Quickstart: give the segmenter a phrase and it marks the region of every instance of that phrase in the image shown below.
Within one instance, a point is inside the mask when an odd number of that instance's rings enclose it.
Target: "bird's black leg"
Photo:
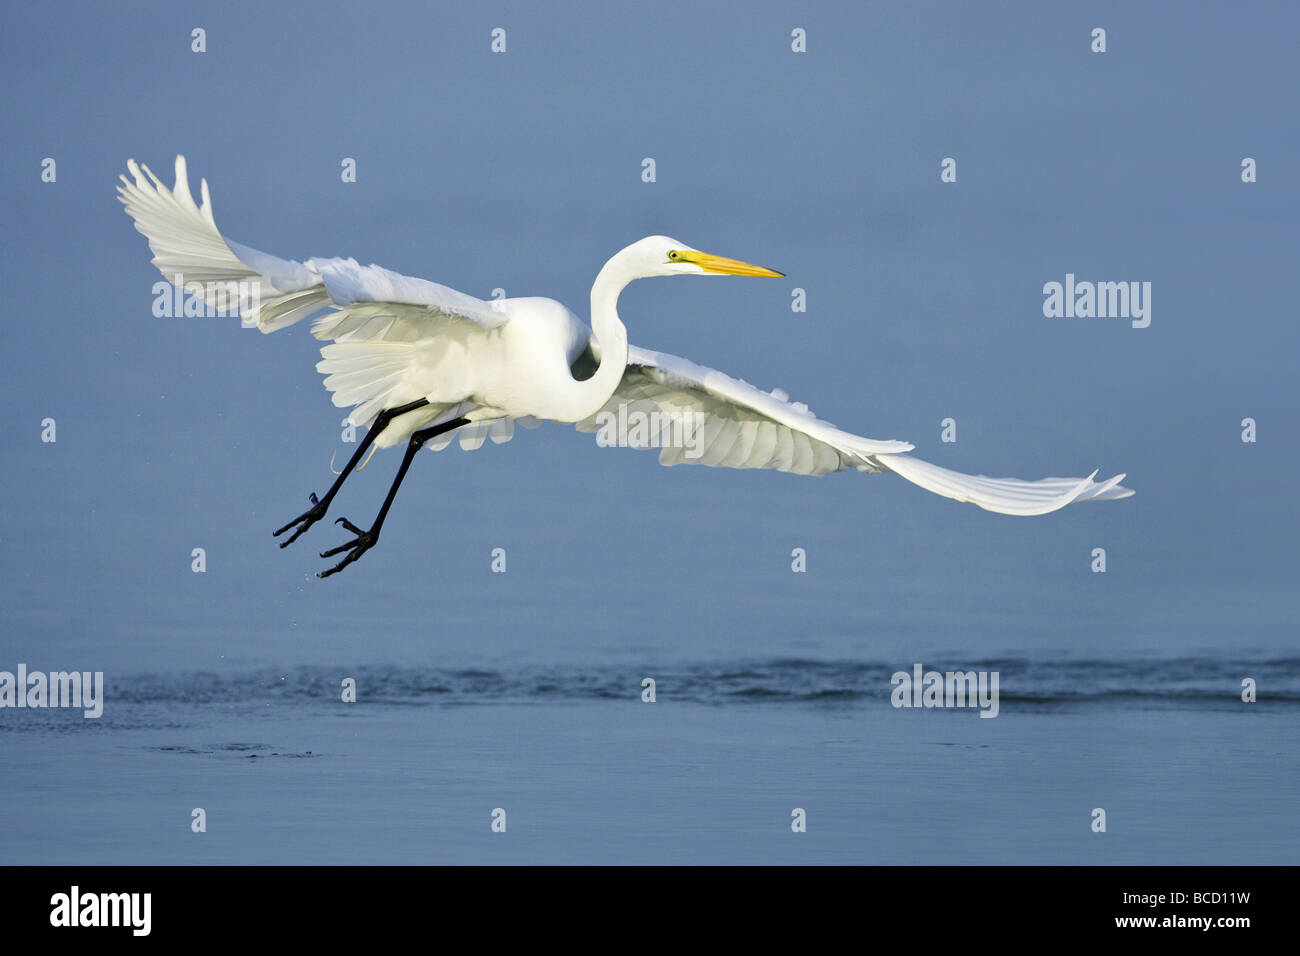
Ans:
[[[459,418],[414,432],[410,439],[402,462],[382,506],[369,530],[362,530],[343,517],[336,519],[336,524],[342,524],[345,529],[357,536],[351,541],[322,553],[321,558],[327,558],[347,551],[346,557],[334,567],[316,575],[322,579],[338,572],[361,556],[377,542],[382,525],[415,455],[427,441],[438,435],[469,423],[469,419]]]
[[[353,471],[379,434],[395,417],[429,404],[425,398],[402,406],[382,411],[368,429],[365,436],[352,457],[323,498],[319,500],[313,492],[310,497],[313,507],[273,533],[274,537],[279,536],[295,526],[300,525],[291,537],[280,544],[282,549],[294,541],[317,521],[325,516],[332,501],[346,479]]]

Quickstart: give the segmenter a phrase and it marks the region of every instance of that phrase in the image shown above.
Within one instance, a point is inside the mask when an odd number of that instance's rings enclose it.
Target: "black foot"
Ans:
[[[321,558],[326,558],[348,551],[347,555],[339,564],[328,570],[318,573],[317,577],[324,578],[338,572],[357,559],[377,542],[378,538],[377,533],[360,529],[343,516],[334,521],[356,535],[355,540],[321,553]]]
[[[307,530],[317,521],[324,517],[328,509],[327,505],[321,504],[318,500],[316,494],[312,492],[310,499],[314,507],[279,529],[273,532],[273,536],[279,536],[295,526],[301,524],[290,538],[280,543],[280,547],[284,548],[295,541],[299,536]]]

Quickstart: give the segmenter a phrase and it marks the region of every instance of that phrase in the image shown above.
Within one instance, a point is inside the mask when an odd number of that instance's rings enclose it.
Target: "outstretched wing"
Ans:
[[[201,294],[209,305],[226,307],[237,305],[245,322],[268,332],[321,310],[329,301],[318,276],[312,274],[303,263],[280,259],[226,242],[216,227],[206,180],[201,182],[202,206],[196,205],[189,189],[185,159],[177,156],[175,186],[170,190],[146,167],[127,160],[132,180],[122,175],[118,195],[139,232],[146,236],[154,256],[152,262],[169,282]],[[238,247],[246,254],[244,260],[234,251]],[[233,304],[228,293],[232,288],[236,294]],[[295,316],[298,308],[311,310]]]
[[[196,204],[189,188],[185,158],[176,157],[174,186],[169,190],[149,168],[128,160],[129,179],[122,175],[118,193],[137,230],[146,236],[154,256],[152,261],[166,279],[222,309],[237,307],[244,322],[268,333],[314,316],[313,335],[336,344],[324,346],[318,367],[337,407],[354,407],[349,419],[356,425],[369,424],[382,408],[398,406],[422,397],[417,369],[421,353],[427,361],[439,341],[480,333],[507,322],[507,316],[487,302],[430,281],[397,273],[376,265],[364,266],[349,258],[312,258],[303,262],[281,259],[225,238],[216,227],[206,179],[200,182],[201,204]],[[420,422],[453,412],[450,405],[419,415]],[[393,429],[380,444],[398,441],[407,430]],[[473,428],[461,436],[462,444],[483,438]]]
[[[120,199],[154,254],[153,263],[170,282],[204,286],[205,299],[228,283],[241,287],[241,306],[248,305],[252,313],[240,311],[244,321],[268,333],[329,309],[347,312],[353,304],[381,302],[413,307],[402,312],[405,320],[423,316],[463,319],[491,329],[506,319],[487,302],[426,280],[397,273],[376,265],[362,266],[350,258],[312,258],[303,262],[282,259],[224,238],[215,223],[206,179],[200,182],[201,205],[195,203],[189,188],[185,158],[176,156],[175,185],[169,190],[149,168],[128,160],[131,179],[121,175]],[[348,324],[335,316],[338,335],[318,333],[318,337],[336,338],[359,331],[358,324]]]
[[[804,405],[790,402],[779,390],[769,393],[678,356],[631,347],[623,381],[603,410],[576,425],[581,432],[597,432],[600,443],[659,449],[662,465],[693,464],[740,468],[765,468],[812,476],[848,469],[876,473],[889,470],[932,492],[1005,514],[1030,515],[1051,512],[1075,501],[1125,498],[1134,492],[1118,485],[1124,474],[1099,483],[1090,478],[1050,478],[1037,481],[964,475],[906,455],[914,446],[900,441],[877,441],[845,432],[815,417]]]
[[[630,347],[627,370],[618,389],[601,411],[577,424],[579,431],[596,432],[601,443],[660,449],[660,463],[667,465],[688,463],[737,468],[764,468],[800,474],[821,475],[847,468],[877,471],[873,454],[906,452],[914,446],[902,441],[878,441],[847,433],[816,417],[805,405],[790,402],[781,391],[765,392],[745,382],[677,356]]]

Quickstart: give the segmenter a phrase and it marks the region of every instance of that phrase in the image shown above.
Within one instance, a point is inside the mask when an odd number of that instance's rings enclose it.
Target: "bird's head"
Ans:
[[[783,273],[737,260],[705,253],[669,237],[651,236],[638,241],[625,249],[618,255],[628,257],[628,263],[640,276],[681,275],[729,275],[763,277],[784,277]]]

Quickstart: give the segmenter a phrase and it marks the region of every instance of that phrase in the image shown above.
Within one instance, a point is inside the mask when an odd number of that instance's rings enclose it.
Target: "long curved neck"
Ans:
[[[617,301],[621,292],[635,276],[630,274],[617,255],[607,262],[598,275],[591,289],[591,327],[601,355],[600,363],[594,375],[582,381],[570,378],[560,395],[555,396],[558,413],[555,417],[556,421],[576,422],[593,415],[605,405],[620,384],[626,369],[628,357],[628,343],[627,330],[617,314]]]

